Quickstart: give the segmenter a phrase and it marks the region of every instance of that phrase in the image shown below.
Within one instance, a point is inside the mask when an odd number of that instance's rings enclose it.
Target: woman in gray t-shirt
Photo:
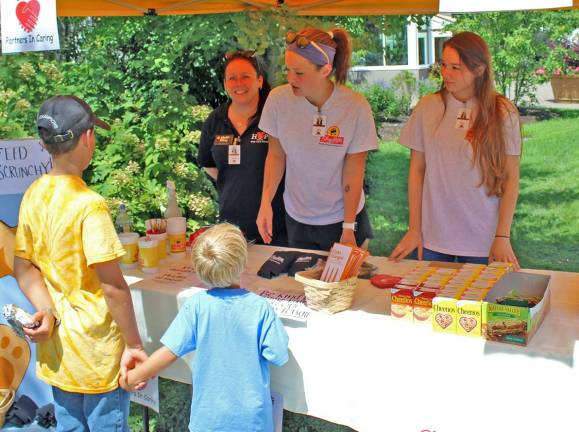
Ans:
[[[391,259],[400,260],[417,249],[418,258],[428,260],[485,263],[495,261],[511,262],[518,268],[518,262],[510,241],[511,226],[519,190],[519,162],[521,151],[521,135],[518,111],[512,103],[495,91],[489,50],[484,40],[474,33],[461,32],[444,43],[442,61],[443,87],[438,93],[422,98],[401,133],[400,143],[412,149],[408,185],[409,209],[409,229],[391,254]]]
[[[287,214],[286,219],[289,246],[328,251],[334,242],[360,244],[373,235],[364,205],[365,201],[362,189],[367,151],[377,149],[377,138],[370,106],[363,96],[344,86],[350,62],[351,46],[347,32],[339,28],[329,32],[316,29],[307,29],[300,32],[287,34],[285,59],[289,83],[271,90],[263,110],[259,127],[270,135],[261,205],[256,223],[264,242],[270,243],[272,235],[271,228],[272,214],[271,201],[285,172],[284,202]]]

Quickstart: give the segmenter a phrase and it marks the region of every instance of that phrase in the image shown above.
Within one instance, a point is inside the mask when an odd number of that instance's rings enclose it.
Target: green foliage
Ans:
[[[418,84],[414,75],[408,71],[403,71],[396,75],[390,83],[390,87],[378,84],[355,86],[354,89],[362,93],[369,102],[377,128],[384,122],[390,120],[403,116],[408,115],[410,111],[413,95],[417,92]]]
[[[418,93],[419,99],[426,95],[434,93],[440,89],[442,85],[442,77],[440,71],[440,67],[437,62],[430,67],[429,72],[427,79],[418,82]]]
[[[360,89],[363,94],[368,101],[372,110],[374,119],[377,126],[389,119],[397,117],[400,113],[400,105],[396,94],[393,89],[377,84],[374,84]]]
[[[566,56],[578,56],[563,44],[579,26],[579,10],[569,10],[567,11],[531,11],[507,13],[500,12],[458,15],[456,23],[448,28],[454,32],[463,31],[472,31],[482,36],[488,44],[491,52],[498,91],[513,100],[517,105],[527,101],[536,102],[534,94],[537,84],[549,80],[552,73],[559,68],[564,67]],[[536,73],[543,69],[544,73]]]
[[[418,97],[419,99],[423,97],[424,96],[434,93],[440,89],[440,85],[428,79],[424,80],[422,80],[418,82]]]
[[[406,70],[397,74],[391,81],[391,85],[398,97],[399,110],[401,114],[408,115],[410,111],[413,96],[417,91],[418,84],[415,75]]]

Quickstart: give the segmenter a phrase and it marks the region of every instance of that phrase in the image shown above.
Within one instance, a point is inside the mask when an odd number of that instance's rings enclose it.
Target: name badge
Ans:
[[[468,130],[470,125],[471,113],[471,109],[469,108],[459,108],[457,112],[457,115],[455,125],[455,129],[463,129]]]
[[[216,135],[214,139],[214,145],[231,145],[233,142],[233,135]]]
[[[241,146],[237,144],[237,140],[231,145],[229,145],[228,150],[228,164],[231,165],[240,165],[241,161]]]
[[[313,117],[312,128],[312,136],[316,136],[320,137],[324,135],[325,135],[325,131],[327,123],[327,116],[319,114],[315,114]]]

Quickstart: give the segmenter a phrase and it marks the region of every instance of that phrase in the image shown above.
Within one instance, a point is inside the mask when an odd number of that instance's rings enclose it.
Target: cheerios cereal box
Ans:
[[[450,333],[456,333],[457,309],[457,298],[438,297],[438,296],[433,299],[432,306],[432,327],[435,332]]]
[[[418,323],[431,324],[432,308],[432,302],[437,293],[430,291],[425,291],[420,290],[414,291],[413,306],[413,322]]]
[[[403,288],[397,286],[391,289],[391,316],[396,319],[407,320],[411,322],[413,321],[413,289],[409,289]]]
[[[464,300],[457,300],[457,322],[456,333],[460,335],[479,337],[481,336],[482,320],[482,301]]]

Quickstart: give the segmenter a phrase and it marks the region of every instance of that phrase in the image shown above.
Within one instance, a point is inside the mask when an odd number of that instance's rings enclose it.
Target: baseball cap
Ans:
[[[50,144],[66,142],[80,136],[82,133],[96,125],[106,130],[110,130],[110,125],[97,117],[88,104],[79,98],[74,96],[54,96],[45,101],[40,107],[37,118],[37,127],[45,129],[46,132],[42,134],[43,141]]]

